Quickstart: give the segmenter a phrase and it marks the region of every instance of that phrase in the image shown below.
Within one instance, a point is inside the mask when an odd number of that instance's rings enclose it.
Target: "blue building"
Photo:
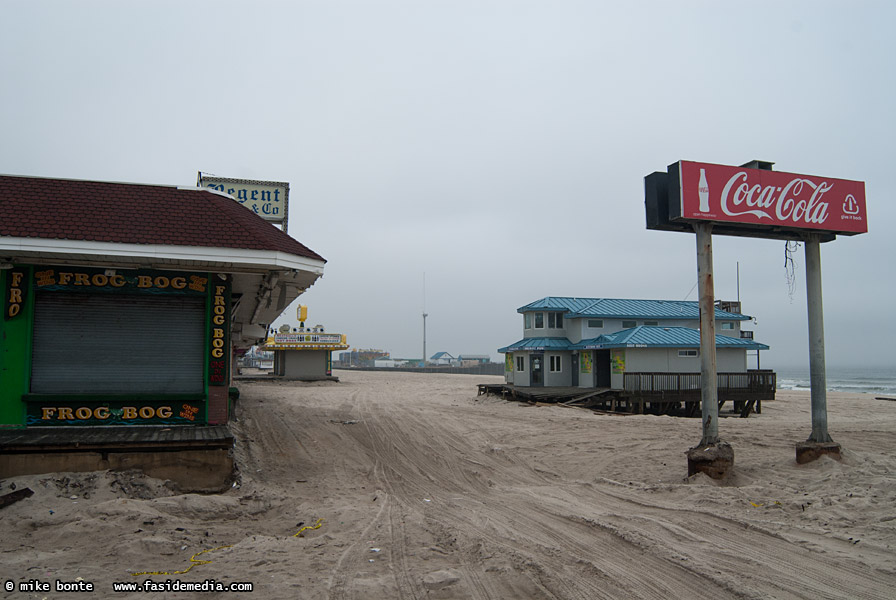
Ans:
[[[546,297],[519,308],[517,312],[523,315],[523,339],[497,350],[505,355],[505,382],[516,387],[560,387],[605,388],[617,390],[699,390],[701,369],[698,301],[682,301],[556,297]],[[742,313],[738,302],[717,302],[715,309],[717,368],[721,385],[752,386],[751,374],[762,374],[763,382],[768,383],[768,372],[759,372],[759,352],[770,347],[752,340],[752,332],[741,328],[753,318]],[[748,351],[755,351],[756,370],[748,369]]]

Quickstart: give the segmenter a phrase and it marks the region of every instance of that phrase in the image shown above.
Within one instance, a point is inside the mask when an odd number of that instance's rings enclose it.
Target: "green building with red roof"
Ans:
[[[0,325],[0,430],[56,430],[47,440],[76,439],[75,429],[153,427],[170,430],[224,426],[231,417],[231,381],[233,357],[267,338],[268,327],[290,303],[319,279],[326,262],[321,256],[223,193],[198,188],[0,175],[0,289],[4,295]]]

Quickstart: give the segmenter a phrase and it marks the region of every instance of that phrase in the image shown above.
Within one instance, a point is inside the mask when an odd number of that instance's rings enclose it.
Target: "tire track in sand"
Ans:
[[[425,422],[409,418],[405,412],[399,422],[383,411],[365,408],[363,420],[367,426],[365,439],[357,442],[368,445],[379,466],[377,479],[400,504],[422,513],[420,502],[429,495],[443,499],[460,494],[467,497],[488,497],[474,512],[459,504],[439,504],[438,511],[426,509],[424,517],[440,523],[448,530],[465,539],[470,547],[485,540],[490,550],[508,558],[532,580],[532,588],[545,590],[546,597],[577,598],[617,598],[624,594],[631,597],[668,598],[673,590],[648,578],[640,583],[627,583],[632,564],[646,560],[640,548],[617,549],[612,564],[599,566],[582,559],[597,551],[583,540],[595,537],[588,526],[573,527],[579,532],[570,532],[569,521],[555,519],[547,524],[539,522],[539,506],[525,503],[520,507],[506,502],[512,496],[492,489],[467,473],[468,462],[455,450],[463,445],[463,440],[444,431],[432,432]],[[485,568],[478,556],[460,553],[453,566],[463,571],[470,598],[500,597],[510,590],[498,577],[489,577],[490,583],[483,582]],[[478,455],[475,464],[497,474],[512,468],[512,479],[545,486],[545,478],[529,466],[500,453]],[[393,535],[393,550],[398,556],[396,567],[405,571],[404,536]],[[692,597],[718,597],[716,588],[704,596],[697,594]],[[682,579],[692,579],[689,572],[682,570]],[[670,567],[661,561],[664,570]],[[556,532],[566,528],[563,535]]]
[[[375,478],[390,492],[405,517],[414,510],[464,539],[468,548],[480,543],[507,558],[550,595],[565,598],[666,598],[684,595],[692,598],[747,597],[817,598],[834,589],[839,597],[889,598],[889,590],[874,581],[874,573],[858,564],[832,568],[829,561],[818,561],[810,551],[747,524],[694,510],[675,510],[600,491],[596,486],[573,483],[547,487],[544,476],[513,456],[471,448],[467,440],[438,421],[418,419],[412,410],[389,411],[380,406],[365,406],[366,440],[360,440],[380,465]],[[454,556],[455,567],[462,571],[471,597],[497,597],[508,588],[487,583],[501,578],[486,576],[479,556]],[[474,466],[502,482],[491,488],[469,471]],[[421,498],[433,498],[426,509],[419,508]],[[403,545],[404,534],[392,536],[394,544]],[[406,557],[396,562],[395,568],[402,570]],[[662,581],[652,574],[662,572]]]

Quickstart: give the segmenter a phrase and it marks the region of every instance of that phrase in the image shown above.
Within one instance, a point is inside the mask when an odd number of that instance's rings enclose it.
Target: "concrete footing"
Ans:
[[[211,493],[228,490],[234,478],[233,435],[226,426],[184,426],[180,427],[47,427],[0,430],[0,478],[32,474],[113,470],[141,470],[148,476],[173,482],[179,491]]]
[[[796,444],[796,459],[797,463],[802,464],[808,463],[816,460],[822,456],[826,455],[837,460],[841,459],[841,446],[834,442],[825,442],[823,443],[808,441]]]
[[[702,473],[713,479],[722,479],[726,477],[734,466],[734,453],[732,447],[726,441],[709,445],[702,445],[689,449],[686,453],[688,465],[688,477],[698,473]]]

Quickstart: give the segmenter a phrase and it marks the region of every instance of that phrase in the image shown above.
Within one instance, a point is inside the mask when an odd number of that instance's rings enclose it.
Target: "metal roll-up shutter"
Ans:
[[[204,389],[205,299],[200,297],[70,293],[50,292],[35,295],[35,306],[31,388],[31,393],[201,393]]]

